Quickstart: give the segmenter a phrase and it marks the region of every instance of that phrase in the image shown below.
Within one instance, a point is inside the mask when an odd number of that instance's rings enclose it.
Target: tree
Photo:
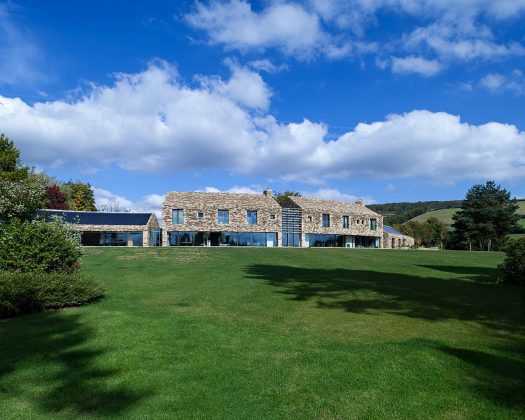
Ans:
[[[432,246],[436,246],[443,250],[443,244],[448,237],[448,229],[441,221],[434,217],[431,217],[424,222],[428,225],[429,245]]]
[[[30,168],[21,164],[20,157],[20,152],[11,140],[3,134],[0,134],[0,178],[7,181],[11,181],[15,182],[27,179],[30,173]]]
[[[14,218],[25,220],[31,219],[34,215],[35,211],[40,205],[44,190],[44,186],[40,177],[36,174],[27,166],[23,166],[20,160],[20,152],[15,146],[13,142],[4,135],[0,133],[0,222],[6,222]]]
[[[64,190],[67,196],[68,205],[69,209],[73,210],[82,211],[96,211],[93,189],[89,183],[83,183],[79,181],[70,181],[64,184]]]
[[[45,190],[44,203],[44,207],[50,209],[68,210],[67,195],[61,191],[60,187],[56,184],[55,184],[51,186],[46,186]]]
[[[490,251],[494,242],[504,240],[505,236],[517,227],[517,221],[520,219],[516,212],[518,208],[517,199],[510,199],[510,192],[498,185],[493,181],[487,181],[485,185],[481,184],[477,184],[470,188],[467,193],[460,210],[453,217],[455,230],[466,239],[469,244],[470,249],[472,249],[472,243],[478,243],[481,250],[485,247]]]
[[[302,195],[298,192],[288,191],[283,192],[285,193],[275,193],[274,197],[277,202],[282,206],[284,203],[286,199],[286,197],[293,196],[299,197]]]
[[[508,283],[525,284],[525,237],[509,242],[505,249],[506,257],[503,263],[499,267],[503,274],[503,281]]]

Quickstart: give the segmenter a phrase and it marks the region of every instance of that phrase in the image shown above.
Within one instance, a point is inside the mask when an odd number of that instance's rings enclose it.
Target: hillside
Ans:
[[[452,216],[462,204],[462,200],[452,200],[450,201],[426,201],[410,203],[405,202],[401,203],[391,203],[367,205],[370,209],[383,215],[385,224],[390,225],[401,224],[411,220],[422,222],[433,216],[449,227],[453,224]],[[519,223],[521,229],[525,232],[525,200],[519,200],[519,206],[518,213],[523,216]]]
[[[459,208],[449,208],[445,209],[441,209],[426,212],[409,220],[414,221],[423,222],[427,220],[432,217],[436,218],[446,225],[451,227],[453,223],[452,216],[457,212]],[[520,228],[517,234],[521,234],[525,233],[525,200],[521,200],[518,202],[519,206],[518,213],[523,217],[517,222]]]
[[[417,216],[422,215],[430,211],[445,209],[457,208],[461,206],[463,200],[453,200],[451,201],[424,201],[409,203],[410,202],[378,204],[368,205],[370,209],[383,215],[385,224],[390,225],[401,224],[406,222]]]

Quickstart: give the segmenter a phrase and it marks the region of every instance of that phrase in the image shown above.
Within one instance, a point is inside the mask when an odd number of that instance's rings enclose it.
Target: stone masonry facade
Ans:
[[[388,249],[409,248],[413,247],[415,243],[414,238],[406,235],[400,234],[396,234],[387,232],[383,232],[383,248]]]
[[[163,225],[162,246],[168,246],[168,232],[175,232],[273,232],[277,233],[277,245],[281,245],[281,208],[272,196],[271,190],[267,190],[262,194],[245,194],[205,192],[168,192],[163,205],[162,215]],[[173,224],[173,213],[174,209],[182,209],[184,213],[184,224]],[[228,210],[229,216],[229,224],[218,224],[218,210]],[[257,224],[247,224],[247,210],[257,211]]]
[[[325,200],[291,196],[286,199],[283,207],[294,208],[300,208],[302,211],[302,243],[305,243],[305,234],[311,233],[320,234],[337,234],[342,235],[365,236],[379,238],[382,242],[383,234],[383,217],[379,214],[367,208],[362,201],[358,201],[354,204],[344,202],[329,200]],[[330,227],[323,227],[323,214],[328,214],[330,218]],[[349,216],[349,228],[343,228],[343,216]],[[371,219],[376,219],[376,230],[371,230]]]

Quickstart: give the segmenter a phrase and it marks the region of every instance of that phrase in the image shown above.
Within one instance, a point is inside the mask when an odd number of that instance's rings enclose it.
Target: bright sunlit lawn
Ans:
[[[525,354],[524,350],[525,308],[524,287],[495,284],[502,254],[486,253],[327,249],[88,249],[82,270],[107,286],[107,296],[100,302],[79,308],[38,314],[0,321],[0,418],[68,417],[79,416],[253,418],[524,418]]]

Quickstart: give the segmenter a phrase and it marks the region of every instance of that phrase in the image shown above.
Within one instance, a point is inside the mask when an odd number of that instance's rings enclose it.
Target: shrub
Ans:
[[[502,265],[499,267],[503,274],[503,281],[508,283],[525,284],[525,238],[520,238],[520,239],[509,242],[506,247],[506,257]]]
[[[80,261],[81,253],[79,233],[73,230],[71,226],[60,221],[44,222],[43,220],[21,221],[15,219],[9,223],[0,226],[0,270],[8,271],[31,272],[76,272],[80,267]]]
[[[31,273],[9,272],[0,272],[0,318],[10,317],[26,313],[32,313],[47,309],[54,309],[81,305],[96,300],[104,295],[104,288],[92,279],[76,274],[52,273]]]

